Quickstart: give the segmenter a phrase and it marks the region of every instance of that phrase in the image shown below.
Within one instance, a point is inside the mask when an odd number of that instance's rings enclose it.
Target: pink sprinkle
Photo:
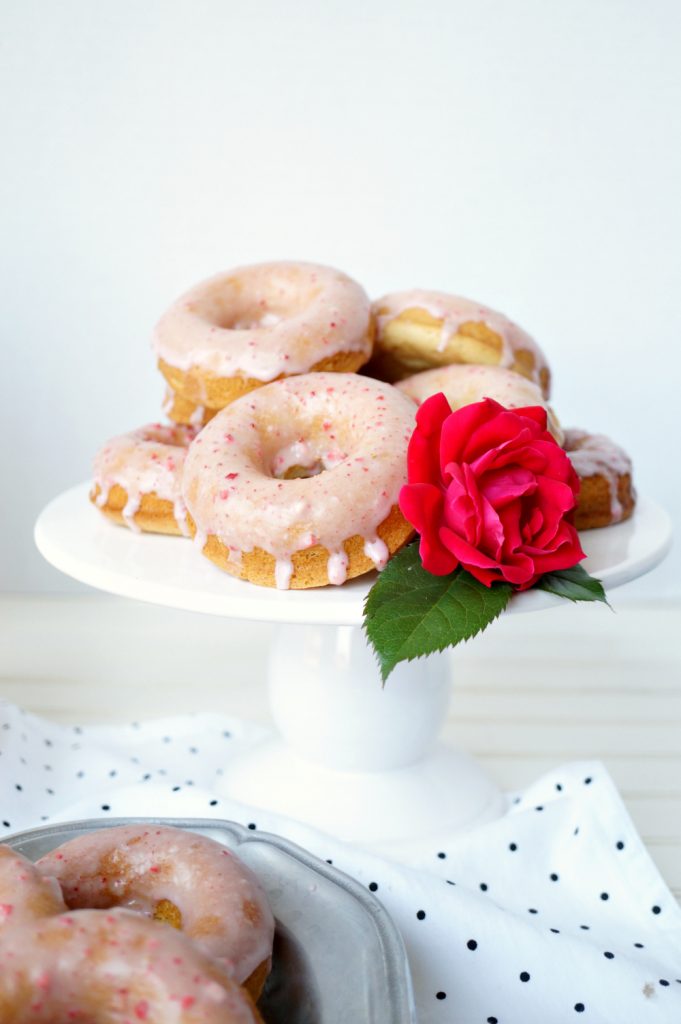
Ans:
[[[150,867],[150,872],[153,873],[159,873],[160,870],[158,866],[155,865]]]
[[[230,433],[226,433],[228,434],[225,434],[225,438],[228,443],[233,443],[234,441],[234,437]]]
[[[222,501],[227,500],[229,496],[229,494],[227,490],[222,490],[219,492],[219,496]]]
[[[327,420],[328,421],[324,421],[322,425],[324,430],[326,431],[330,430],[332,426],[331,422]]]
[[[183,1009],[189,1009],[194,1005],[195,1001],[195,997],[187,995],[183,997],[181,1001],[181,1005]]]
[[[232,472],[227,474],[226,475],[226,479],[232,480],[237,478],[239,474],[236,472]]]
[[[134,1010],[135,1016],[140,1020],[146,1020],[148,1016],[149,1005],[146,1000],[141,1000],[135,1005]]]
[[[0,918],[5,919],[9,917],[13,913],[14,907],[12,904],[0,904]]]

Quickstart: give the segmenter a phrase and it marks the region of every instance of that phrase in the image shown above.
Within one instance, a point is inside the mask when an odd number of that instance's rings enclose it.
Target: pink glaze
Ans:
[[[101,489],[95,503],[100,507],[105,505],[112,487],[117,484],[126,491],[128,499],[122,514],[127,525],[134,530],[139,530],[134,518],[144,495],[154,493],[158,498],[172,502],[176,524],[183,534],[187,535],[186,512],[181,491],[181,478],[187,447],[198,432],[197,427],[176,425],[150,424],[110,440],[97,453],[94,464],[94,483]]]
[[[380,569],[388,558],[386,548],[377,536],[377,529],[397,502],[400,488],[406,481],[406,449],[414,427],[414,404],[390,385],[354,374],[316,373],[281,380],[249,393],[219,412],[190,447],[185,466],[183,488],[186,504],[198,528],[201,548],[211,534],[228,547],[235,561],[257,546],[276,558],[276,584],[281,590],[288,587],[292,571],[291,558],[295,552],[319,544],[328,550],[328,581],[339,585],[346,579],[347,559],[342,543],[356,533],[365,539],[365,552]],[[292,466],[305,467],[313,476],[295,479],[282,479]]]
[[[156,1024],[253,1024],[258,1018],[240,987],[230,978],[228,972],[199,950],[191,940],[173,929],[125,910],[81,910],[27,923],[0,933],[0,1020],[13,1024],[52,1024],[70,1021],[92,1024],[135,1024],[140,1021]]]
[[[427,398],[439,392],[443,392],[454,410],[487,397],[492,398],[507,408],[518,408],[526,406],[540,406],[547,411],[548,428],[559,444],[563,443],[563,432],[553,411],[544,398],[538,385],[517,373],[499,366],[455,364],[418,373],[398,383],[396,387],[420,405]]]
[[[274,928],[274,921],[264,893],[254,874],[224,846],[207,837],[172,827],[130,825],[99,830],[69,841],[40,859],[36,866],[43,874],[56,877],[61,885],[68,908],[107,908],[120,905],[151,917],[159,901],[168,900],[178,908],[182,916],[182,931],[206,953],[226,964],[239,982],[245,981],[254,970],[271,956]]]
[[[373,304],[377,319],[379,342],[384,327],[402,313],[410,309],[423,309],[437,320],[442,320],[441,335],[437,350],[442,352],[464,323],[471,322],[483,322],[502,339],[502,347],[499,365],[508,368],[513,365],[516,351],[525,349],[533,353],[535,361],[533,380],[540,384],[540,369],[548,368],[544,355],[535,341],[524,331],[504,315],[472,300],[442,292],[414,289],[384,296]]]
[[[40,873],[33,864],[22,855],[5,845],[0,845],[0,935],[8,928],[24,921],[58,914],[66,910],[58,882],[52,877]]]
[[[622,519],[624,511],[618,496],[618,477],[627,474],[631,476],[632,470],[631,460],[624,450],[606,436],[593,434],[573,427],[565,431],[564,448],[568,453],[573,466],[579,477],[584,479],[598,475],[603,476],[608,484],[613,522],[618,522]]]
[[[328,267],[298,262],[273,262],[238,268],[218,275],[197,285],[178,299],[162,317],[154,333],[153,344],[156,355],[172,366],[185,371],[195,367],[221,377],[243,376],[267,383],[278,376],[304,373],[321,360],[341,352],[361,352],[368,358],[372,349],[370,302],[361,286],[341,272]]]

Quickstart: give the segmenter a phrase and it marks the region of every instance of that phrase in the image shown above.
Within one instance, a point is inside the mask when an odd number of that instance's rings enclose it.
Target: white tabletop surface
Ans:
[[[452,655],[453,689],[445,735],[478,758],[504,788],[520,787],[558,763],[585,758],[602,758],[617,783],[637,827],[678,899],[681,892],[681,602],[637,602],[625,588],[612,595],[615,614],[603,606],[566,606],[526,616],[508,616]],[[237,622],[86,592],[76,596],[0,596],[0,696],[55,721],[70,723],[126,721],[198,710],[215,710],[267,724],[268,716],[263,677],[272,627],[264,623]]]

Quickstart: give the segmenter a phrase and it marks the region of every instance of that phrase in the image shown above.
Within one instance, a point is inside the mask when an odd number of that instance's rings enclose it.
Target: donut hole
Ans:
[[[316,476],[325,471],[325,466],[318,460],[310,466],[296,465],[291,466],[276,478],[285,480],[298,479],[307,479]]]
[[[265,277],[261,280],[258,273],[232,278],[227,281],[220,281],[214,293],[209,295],[202,311],[205,318],[216,327],[229,330],[244,331],[272,328],[283,320],[298,316],[310,307],[319,292],[319,288],[308,281],[298,280],[298,275],[294,275],[295,281],[289,277],[278,279]]]

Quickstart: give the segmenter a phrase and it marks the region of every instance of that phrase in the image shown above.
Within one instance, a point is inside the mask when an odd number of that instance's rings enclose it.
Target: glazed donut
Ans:
[[[43,875],[27,858],[5,845],[0,845],[0,936],[6,927],[20,922],[58,914],[67,910],[58,882],[53,878]]]
[[[361,286],[339,271],[314,264],[294,262],[274,262],[239,268],[216,276],[194,287],[177,300],[158,322],[153,342],[160,369],[173,391],[192,404],[218,410],[249,391],[275,379],[317,370],[354,372],[368,360],[372,350],[374,328],[369,299]]]
[[[174,423],[199,428],[206,424],[218,410],[207,408],[189,401],[168,387],[163,400],[162,409],[167,418]]]
[[[515,372],[498,366],[452,364],[448,366],[424,371],[407,378],[397,384],[397,388],[411,398],[419,405],[427,398],[439,392],[444,394],[453,410],[480,401],[484,398],[492,398],[507,408],[519,408],[529,406],[541,406],[546,410],[548,429],[559,444],[563,444],[563,432],[555,414],[544,398],[538,385]]]
[[[632,462],[625,451],[604,435],[594,435],[578,429],[572,428],[565,431],[564,446],[580,479],[580,490],[578,502],[574,515],[575,526],[580,530],[609,526],[627,519],[631,516],[635,505],[636,497],[632,482]]]
[[[142,427],[108,441],[99,451],[94,461],[94,482],[89,498],[107,517],[134,530],[187,536],[188,531],[185,508],[181,492],[181,474],[188,445],[198,432],[194,427],[175,425],[170,426],[156,423]]]
[[[550,392],[550,372],[544,356],[536,342],[520,328],[501,314],[470,300],[445,293],[421,290],[412,290],[387,295],[375,302],[373,307],[377,323],[376,350],[366,371],[371,375],[393,382],[425,369],[457,363],[497,365],[513,370],[539,385],[546,398]]]
[[[68,909],[126,907],[181,929],[206,954],[226,965],[238,982],[245,985],[257,1000],[270,968],[274,928],[274,920],[265,895],[256,877],[230,850],[210,838],[167,826],[131,825],[98,830],[73,839],[44,856],[36,864],[38,871],[59,881]]]
[[[119,1024],[146,1021],[151,1024],[263,1024],[249,996],[221,966],[201,951],[185,936],[127,910],[82,910],[26,922],[0,933],[0,1020],[7,1024],[49,1024],[70,1021],[92,1024]]]
[[[223,570],[258,584],[286,589],[338,584],[383,565],[414,533],[398,509],[398,494],[406,478],[406,450],[415,422],[414,403],[387,384],[353,374],[316,373],[280,380],[238,400],[215,417],[190,447],[183,476],[183,491],[197,546]]]

